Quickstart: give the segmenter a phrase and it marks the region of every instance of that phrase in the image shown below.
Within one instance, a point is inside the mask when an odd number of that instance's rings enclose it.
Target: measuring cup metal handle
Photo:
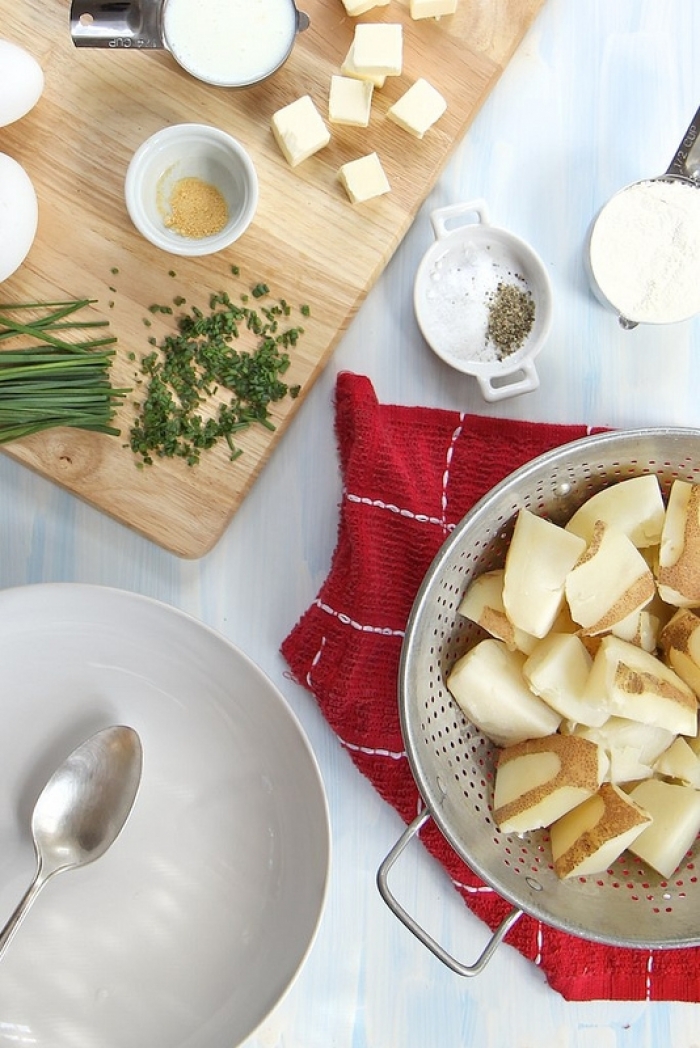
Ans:
[[[700,132],[700,107],[699,107],[682,140],[665,174],[689,178],[695,181],[700,181],[700,149],[698,149]]]
[[[388,874],[394,864],[414,836],[418,834],[430,817],[430,813],[424,810],[407,828],[382,863],[377,874],[377,885],[382,898],[394,914],[416,938],[450,969],[461,976],[470,977],[481,973],[508,932],[522,915],[522,910],[514,908],[494,931],[485,948],[474,963],[468,964],[459,961],[446,950],[405,910],[392,893],[388,885]]]
[[[73,0],[70,15],[71,38],[76,47],[140,49],[164,49],[162,22],[162,0]]]
[[[430,215],[430,219],[436,239],[442,239],[451,231],[446,224],[451,220],[462,218],[468,215],[475,215],[478,223],[483,224],[489,224],[489,217],[486,203],[482,198],[473,201],[451,205],[434,210]]]

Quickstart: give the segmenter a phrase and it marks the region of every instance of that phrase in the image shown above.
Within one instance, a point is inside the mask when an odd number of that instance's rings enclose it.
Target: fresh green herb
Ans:
[[[291,363],[287,349],[296,345],[304,329],[296,325],[280,331],[279,318],[291,312],[283,301],[258,312],[245,304],[249,296],[241,295],[242,304],[235,304],[225,291],[210,295],[208,313],[195,306],[177,318],[175,333],[166,335],[157,346],[155,339],[148,339],[154,349],[141,359],[141,372],[147,381],[144,399],[136,405],[137,418],[130,432],[130,448],[139,458],[139,465],[152,465],[156,458],[182,458],[189,466],[197,465],[203,451],[225,441],[232,461],[242,453],[235,441],[235,435],[255,423],[273,431],[270,406],[286,397],[297,398],[301,387],[287,384],[283,378]],[[258,283],[251,293],[257,298],[269,293],[268,286]],[[233,343],[245,337],[251,349]],[[160,307],[151,307],[151,312],[164,312]]]
[[[112,425],[115,410],[128,391],[112,388],[109,375],[116,339],[112,336],[66,340],[62,332],[83,333],[89,329],[107,327],[107,321],[74,319],[74,314],[91,304],[91,300],[82,299],[66,302],[28,303],[0,305],[0,342],[12,343],[0,351],[0,443],[6,443],[55,426],[67,426],[118,435],[120,431]]]

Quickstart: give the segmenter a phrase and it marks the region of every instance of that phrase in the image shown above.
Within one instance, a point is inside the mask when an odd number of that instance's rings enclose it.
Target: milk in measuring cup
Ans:
[[[224,86],[234,86],[254,83],[268,75],[284,62],[292,46],[297,28],[297,13],[293,0],[166,0],[163,19],[163,31],[166,44],[176,60],[188,73],[203,81]]]

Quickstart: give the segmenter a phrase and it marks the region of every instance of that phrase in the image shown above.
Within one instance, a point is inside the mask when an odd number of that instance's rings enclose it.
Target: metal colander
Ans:
[[[487,570],[503,566],[516,515],[522,507],[562,525],[589,496],[610,484],[644,473],[656,473],[665,496],[675,478],[700,483],[700,429],[656,428],[594,435],[546,453],[510,475],[481,500],[457,526],[436,557],[417,595],[407,626],[399,675],[399,705],[404,742],[414,777],[427,811],[412,823],[382,865],[378,875],[379,889],[390,908],[434,953],[460,974],[478,974],[510,927],[524,912],[569,934],[615,946],[667,948],[700,944],[700,840],[669,881],[627,852],[605,873],[563,881],[554,872],[546,830],[521,835],[500,832],[490,814],[497,749],[467,720],[447,690],[445,680],[451,665],[485,633],[456,612],[469,581]],[[452,957],[400,906],[387,885],[388,872],[409,840],[431,816],[451,846],[476,874],[514,907],[475,965],[464,965]]]

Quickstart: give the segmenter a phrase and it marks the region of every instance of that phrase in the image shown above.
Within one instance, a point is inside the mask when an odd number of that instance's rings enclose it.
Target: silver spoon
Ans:
[[[96,733],[79,746],[53,774],[39,796],[32,815],[31,826],[37,863],[37,874],[0,934],[0,958],[41,889],[54,874],[86,865],[103,855],[118,836],[132,808],[140,782],[142,766],[142,751],[139,735],[127,726],[112,726]]]

